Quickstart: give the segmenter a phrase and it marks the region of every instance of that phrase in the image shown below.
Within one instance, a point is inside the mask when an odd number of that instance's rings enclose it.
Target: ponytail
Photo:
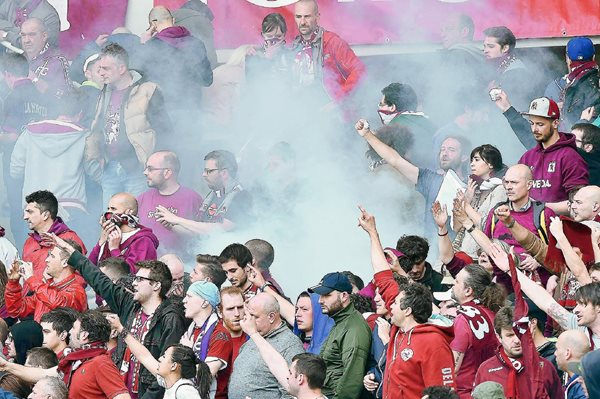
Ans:
[[[173,347],[172,356],[172,361],[180,365],[181,373],[181,378],[191,379],[195,378],[196,382],[195,386],[199,393],[201,399],[210,399],[210,389],[212,381],[212,375],[210,369],[205,362],[199,360],[193,350],[190,348],[181,344],[177,344],[171,346]]]
[[[196,381],[196,386],[198,390],[201,399],[210,399],[210,389],[212,381],[212,375],[210,369],[206,363],[200,360],[197,366]]]
[[[505,304],[506,294],[504,287],[497,283],[492,283],[486,287],[481,296],[480,300],[482,305],[490,309],[493,313],[497,313]]]

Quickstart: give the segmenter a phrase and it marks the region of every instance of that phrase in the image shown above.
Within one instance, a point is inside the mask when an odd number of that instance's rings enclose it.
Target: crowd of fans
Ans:
[[[73,61],[60,53],[58,14],[46,0],[5,0],[0,6],[0,37],[8,50],[0,57],[4,91],[0,139],[9,226],[0,229],[0,395],[5,398],[94,398],[367,399],[600,398],[600,248],[600,87],[594,45],[588,37],[574,37],[565,46],[566,74],[547,82],[519,55],[514,34],[505,26],[485,28],[483,46],[473,41],[474,23],[467,15],[450,15],[442,28],[445,89],[452,103],[438,113],[426,114],[414,88],[406,83],[391,82],[382,89],[377,111],[382,125],[361,117],[368,113],[360,101],[369,81],[368,68],[343,39],[320,25],[317,0],[300,0],[293,6],[298,35],[288,46],[286,19],[274,12],[262,20],[263,45],[239,47],[225,65],[216,65],[210,9],[199,0],[190,0],[177,11],[155,6],[148,15],[149,28],[140,38],[121,27],[90,42]],[[218,146],[210,128],[255,126],[235,116],[240,108],[250,108],[257,86],[273,101],[267,113],[280,113],[299,100],[293,124],[325,119],[352,140],[367,142],[365,165],[374,178],[383,171],[400,178],[393,190],[420,193],[420,200],[385,205],[417,218],[419,230],[400,236],[395,247],[383,247],[374,216],[361,205],[355,214],[370,249],[372,272],[366,285],[353,271],[336,270],[340,265],[323,264],[321,282],[309,288],[302,270],[278,269],[296,275],[304,288],[296,298],[271,275],[276,249],[261,237],[228,245],[218,254],[197,253],[208,238],[241,231],[268,212],[290,216],[305,188],[297,174],[296,146],[283,140],[267,150],[268,176],[248,189],[238,175],[239,156]],[[499,128],[511,129],[524,151],[481,142],[480,131]],[[204,160],[203,178],[207,193],[194,190],[199,154]],[[519,162],[506,166],[502,153],[519,151]],[[259,127],[266,142],[271,126]],[[311,260],[299,247],[297,256]],[[254,116],[262,124],[264,112]]]

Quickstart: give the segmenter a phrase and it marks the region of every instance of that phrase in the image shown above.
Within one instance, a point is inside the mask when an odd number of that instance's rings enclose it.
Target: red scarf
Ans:
[[[80,365],[93,358],[107,353],[106,347],[106,343],[98,341],[85,345],[85,348],[74,350],[60,360],[58,366],[58,371],[63,374],[63,379],[66,385],[70,386],[72,375]]]
[[[517,379],[517,375],[525,368],[522,362],[516,359],[511,358],[505,353],[504,349],[500,347],[497,354],[499,359],[509,370],[509,375],[507,380],[507,384],[504,390],[507,399],[519,399],[519,393]]]
[[[139,380],[141,364],[128,347],[127,347],[125,351],[120,370],[124,382],[127,387],[129,382],[128,380],[131,376],[131,383],[130,392],[137,394],[139,391]],[[148,333],[152,318],[153,315],[148,316],[145,321],[142,321],[142,310],[140,309],[135,316],[130,332],[134,338],[136,338],[139,342],[144,343],[145,336]],[[133,370],[130,369],[130,362],[133,366]]]
[[[598,70],[598,66],[595,61],[572,61],[571,65],[573,69],[571,71],[567,76],[568,87],[576,84],[581,77],[591,70],[594,69]]]

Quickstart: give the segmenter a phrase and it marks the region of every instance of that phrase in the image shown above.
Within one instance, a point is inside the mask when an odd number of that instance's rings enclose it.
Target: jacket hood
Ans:
[[[52,158],[56,158],[68,151],[74,145],[79,143],[86,138],[87,132],[81,127],[73,123],[54,120],[47,120],[43,121],[31,123],[26,127],[26,132],[28,132],[32,145],[36,146],[39,151]]]
[[[188,0],[182,7],[181,5],[181,9],[188,9],[193,10],[200,13],[211,21],[214,19],[214,15],[210,9],[206,4],[199,0]]]
[[[174,47],[178,48],[182,47],[191,35],[188,29],[182,26],[172,26],[164,29],[155,36],[155,40],[160,40]]]
[[[483,53],[481,49],[481,46],[473,42],[469,42],[467,43],[458,43],[449,47],[447,50],[449,51],[453,51],[457,50],[465,52],[472,56],[475,61],[483,62],[484,58]]]
[[[309,293],[305,291],[301,294],[308,294],[310,297],[313,314],[313,332],[310,344],[306,350],[308,353],[319,354],[321,347],[327,338],[331,329],[332,329],[335,323],[333,319],[327,315],[322,313],[319,302],[319,295],[314,293]],[[298,328],[296,321],[294,321],[293,331],[295,335],[299,336],[303,333]]]
[[[131,240],[131,242],[138,240],[142,238],[147,237],[151,240],[154,246],[154,248],[158,248],[159,243],[158,239],[151,229],[141,225],[139,225],[140,230],[135,234],[123,243],[124,244],[129,241]]]
[[[543,152],[548,153],[562,149],[568,147],[570,147],[577,151],[575,137],[573,134],[567,133],[559,133],[559,140],[548,148],[544,149],[540,143],[536,147],[537,152]]]
[[[449,344],[454,338],[454,330],[452,325],[445,325],[437,324],[425,323],[417,326],[410,332],[406,334],[412,335],[430,333],[434,333],[438,334],[444,338]]]
[[[581,366],[583,370],[584,379],[590,398],[600,398],[600,378],[597,377],[600,375],[600,351],[592,351],[587,354],[582,358],[581,362]]]
[[[67,232],[72,230],[65,224],[61,218],[62,217],[57,217],[55,221],[53,223],[48,231],[48,233],[52,233],[58,235]],[[39,243],[42,239],[42,238],[38,233],[34,231],[35,232],[29,233],[29,236]]]

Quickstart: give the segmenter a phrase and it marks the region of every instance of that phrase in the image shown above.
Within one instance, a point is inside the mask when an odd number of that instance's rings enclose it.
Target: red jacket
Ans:
[[[453,338],[453,332],[452,327],[444,327],[431,324],[421,324],[406,332],[402,331],[399,327],[392,325],[390,340],[387,351],[387,362],[383,378],[383,399],[420,399],[424,388],[431,386],[450,386],[456,389],[454,370],[454,361],[450,345]],[[399,292],[399,288],[393,277],[391,270],[387,270],[374,275],[374,282],[386,304],[388,311]]]
[[[328,94],[334,101],[339,103],[353,91],[361,80],[366,74],[366,69],[364,64],[356,55],[349,45],[335,33],[327,31],[323,31],[323,78],[325,87]]]
[[[42,315],[58,307],[69,307],[81,312],[87,309],[87,298],[84,287],[77,280],[77,275],[75,274],[56,284],[52,279],[45,283],[39,278],[34,276],[29,278],[26,283],[30,288],[33,294],[29,296],[24,296],[22,287],[17,280],[9,280],[6,286],[5,293],[5,300],[7,312],[11,317],[22,318],[32,314],[34,315],[34,320],[39,323]]]

